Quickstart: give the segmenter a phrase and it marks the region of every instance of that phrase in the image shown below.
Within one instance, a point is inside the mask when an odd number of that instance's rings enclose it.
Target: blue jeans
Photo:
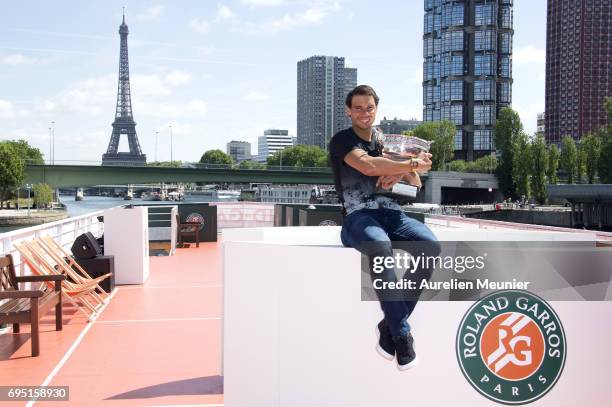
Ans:
[[[420,222],[407,216],[403,211],[380,208],[381,209],[363,209],[353,212],[344,219],[341,234],[342,243],[346,246],[354,248],[369,257],[371,271],[374,256],[393,256],[392,241],[411,241],[428,242],[426,256],[437,256],[440,252],[440,246],[435,236],[427,226]],[[418,296],[414,299],[386,300],[379,298],[386,322],[393,336],[407,335],[410,330],[410,326],[407,320],[414,309],[418,300]],[[396,281],[395,268],[384,269],[380,276],[385,281]],[[420,269],[419,273],[429,278],[432,271]]]

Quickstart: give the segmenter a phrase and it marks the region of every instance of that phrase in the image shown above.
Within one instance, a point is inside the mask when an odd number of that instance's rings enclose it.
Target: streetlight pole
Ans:
[[[49,134],[49,149],[48,164],[51,165],[52,161],[51,156],[52,158],[52,136],[51,127],[48,128]]]
[[[283,149],[279,150],[280,156],[280,168],[282,171],[282,150]]]
[[[31,205],[30,196],[30,192],[32,185],[30,184],[26,184],[26,186],[28,190],[28,217],[30,217],[31,213]]]
[[[157,153],[158,143],[158,137],[159,131],[156,131],[155,136],[155,159],[156,163],[158,159]]]
[[[171,164],[173,160],[173,140],[172,125],[169,125],[170,136],[171,142]]]
[[[55,122],[53,121],[51,121],[51,144],[52,142],[51,155],[52,165],[54,165],[54,142],[55,134],[54,136],[55,128]]]

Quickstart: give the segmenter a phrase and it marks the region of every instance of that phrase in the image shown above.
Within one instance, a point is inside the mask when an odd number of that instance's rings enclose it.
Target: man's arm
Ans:
[[[344,161],[349,165],[366,176],[376,176],[403,175],[413,171],[428,171],[431,167],[431,161],[428,159],[416,159],[404,161],[395,161],[382,157],[371,157],[362,149],[354,149],[344,157]],[[416,165],[412,163],[415,161]]]

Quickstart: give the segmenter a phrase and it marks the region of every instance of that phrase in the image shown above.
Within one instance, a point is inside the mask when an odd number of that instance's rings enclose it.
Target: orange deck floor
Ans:
[[[29,325],[23,324],[21,334],[6,333],[0,336],[0,385],[35,386],[43,384],[69,386],[70,402],[56,402],[36,401],[35,406],[58,406],[65,405],[84,406],[109,405],[144,406],[223,406],[223,380],[220,375],[221,357],[220,337],[222,304],[222,284],[219,243],[202,243],[199,248],[178,249],[172,257],[151,257],[151,270],[149,280],[143,286],[118,286],[111,300],[95,321],[90,323],[70,305],[64,305],[64,331],[55,331],[53,312],[44,317],[41,327],[41,351],[39,357],[31,358]],[[0,402],[4,405],[24,406],[27,402]]]

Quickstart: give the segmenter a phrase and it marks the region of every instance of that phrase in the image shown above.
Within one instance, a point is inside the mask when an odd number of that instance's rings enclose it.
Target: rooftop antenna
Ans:
[[[123,22],[125,25],[125,6],[122,7],[123,11]]]

